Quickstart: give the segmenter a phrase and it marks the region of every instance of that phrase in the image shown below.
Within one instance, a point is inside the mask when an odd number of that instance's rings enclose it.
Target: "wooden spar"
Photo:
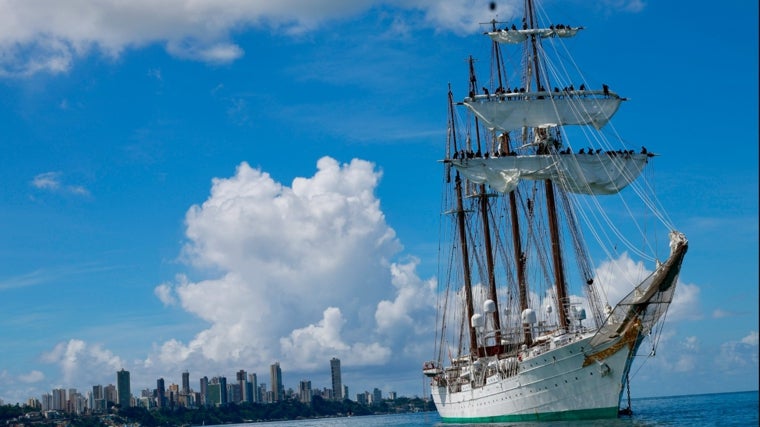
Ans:
[[[497,42],[494,40],[492,41],[493,57],[496,64],[498,83],[499,83],[499,87],[503,89],[503,84],[501,72],[501,59],[500,50]],[[497,31],[496,25],[496,21],[494,18],[492,21],[492,31]]]
[[[515,190],[511,190],[508,195],[513,245],[513,255],[517,272],[518,294],[521,313],[529,307],[527,283],[525,272],[526,260],[522,246]],[[503,87],[501,64],[501,57],[499,45],[497,41],[493,40],[492,45],[493,56],[496,64],[496,72],[498,77],[499,87]],[[532,345],[532,339],[531,324],[522,323],[524,344]],[[504,143],[505,152],[508,153],[512,150],[507,133],[498,138]],[[492,20],[492,29],[496,32],[496,21]],[[501,145],[497,150],[501,150]]]
[[[466,234],[465,219],[465,214],[463,205],[462,186],[460,175],[457,170],[455,177],[456,209],[459,239],[462,255],[464,288],[467,319],[467,326],[469,333],[470,349],[470,353],[477,354],[477,338],[475,329],[471,323],[474,313],[469,256]],[[453,94],[449,88],[448,99],[449,97],[449,109],[451,125],[452,138],[455,150],[458,148],[456,142],[456,133],[454,127],[455,122],[454,117],[454,109]]]
[[[490,221],[488,217],[489,207],[488,197],[485,184],[481,184],[479,187],[480,210],[484,236],[484,245],[487,268],[487,277],[489,288],[489,298],[495,303],[495,310],[492,314],[492,323],[493,321],[495,343],[497,346],[501,345],[501,328],[498,299],[495,278],[494,256],[491,238]],[[470,90],[477,93],[477,80],[474,69],[474,60],[472,56],[469,57],[470,83]],[[479,128],[479,122],[476,115],[475,120],[476,139],[478,151],[481,152],[481,144]]]
[[[463,206],[462,187],[461,179],[458,170],[455,176],[455,185],[457,209],[456,211],[462,257],[464,289],[468,327],[470,340],[470,352],[477,355],[477,338],[475,329],[472,324],[472,318],[474,314],[472,290],[470,271],[470,266],[465,223],[465,215]]]
[[[557,310],[558,320],[560,328],[567,329],[568,323],[566,306],[567,302],[567,290],[564,275],[564,271],[560,245],[560,241],[553,184],[551,180],[547,179],[544,183],[547,205],[547,213],[549,221],[555,284],[558,305]],[[531,43],[536,89],[538,91],[542,90],[539,62],[538,56],[537,41],[535,34],[531,34]],[[534,17],[533,4],[532,0],[526,0],[526,11],[529,24],[531,29],[535,28]]]
[[[449,123],[451,138],[452,136],[453,149],[455,153],[459,150],[458,149],[456,138],[456,133],[454,128],[455,126],[454,107],[453,94],[451,90],[451,86],[449,85],[448,95],[449,113]]]
[[[567,302],[567,293],[559,239],[558,222],[556,212],[553,184],[551,180],[545,180],[545,188],[547,203],[547,207],[550,231],[554,273],[558,307],[557,306],[559,326],[563,329],[567,329],[568,323],[566,306]]]
[[[513,254],[517,271],[518,294],[521,313],[529,307],[528,302],[528,297],[527,282],[525,272],[526,258],[523,252],[520,231],[515,190],[511,190],[508,196],[512,232],[513,248]],[[524,343],[528,345],[532,344],[531,324],[522,323]],[[500,137],[508,153],[511,149],[510,142],[506,134]]]
[[[480,204],[481,216],[483,224],[484,241],[489,288],[489,296],[495,305],[495,310],[492,314],[493,320],[493,325],[495,333],[495,345],[501,346],[501,329],[496,286],[494,268],[494,259],[491,239],[490,222],[488,217],[489,207],[488,195],[486,193],[486,189],[485,184],[480,184]]]

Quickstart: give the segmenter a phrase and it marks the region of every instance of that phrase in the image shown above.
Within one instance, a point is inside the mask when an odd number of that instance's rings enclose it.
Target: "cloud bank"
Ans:
[[[335,21],[344,20],[374,10],[392,9],[389,26],[398,27],[401,21],[409,21],[405,26],[426,27],[461,33],[477,31],[479,21],[490,16],[487,0],[457,0],[442,2],[435,0],[360,0],[356,1],[334,0],[317,0],[305,2],[298,0],[168,0],[160,1],[78,0],[63,2],[36,0],[12,1],[0,1],[0,77],[27,76],[40,72],[56,73],[67,72],[77,60],[93,52],[116,59],[127,49],[137,49],[154,44],[163,45],[167,53],[178,58],[217,64],[233,62],[247,53],[234,39],[236,35],[251,29],[272,31],[286,37],[308,37],[308,33]],[[514,12],[513,0],[499,4],[501,16],[511,16]]]

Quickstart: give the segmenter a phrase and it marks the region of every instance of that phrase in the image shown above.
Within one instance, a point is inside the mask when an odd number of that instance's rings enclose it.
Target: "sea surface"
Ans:
[[[758,426],[758,391],[746,392],[631,399],[633,415],[620,418],[590,421],[528,423],[510,423],[488,424],[488,427],[498,426],[503,427],[579,427],[583,426],[604,427],[683,426]],[[330,418],[290,421],[254,423],[258,426],[309,427],[376,427],[393,426],[416,427],[445,427],[458,425],[442,423],[436,412],[424,412],[407,414],[372,416],[358,416],[346,418]],[[239,426],[250,426],[250,424],[228,424],[224,427]],[[464,426],[478,426],[472,423]]]

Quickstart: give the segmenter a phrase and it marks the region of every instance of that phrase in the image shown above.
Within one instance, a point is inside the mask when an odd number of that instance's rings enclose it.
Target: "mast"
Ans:
[[[470,267],[468,246],[466,237],[465,214],[463,205],[462,184],[458,170],[455,175],[455,186],[456,208],[457,222],[463,268],[463,276],[467,321],[469,336],[470,353],[477,353],[477,338],[475,329],[472,323],[472,318],[474,314]],[[456,133],[454,129],[454,108],[453,95],[450,88],[448,95],[451,126],[451,130],[453,137],[454,150],[457,151],[456,137]]]
[[[493,40],[492,43],[493,58],[496,66],[496,73],[498,81],[499,86],[498,87],[504,89],[503,84],[501,70],[501,56],[499,46],[497,41]],[[496,20],[494,19],[491,21],[492,25],[492,31],[497,31],[496,24]]]
[[[557,313],[560,328],[567,329],[568,323],[566,310],[567,292],[564,274],[563,262],[561,253],[559,232],[553,183],[550,179],[544,181],[550,232],[553,264],[555,285],[557,297]],[[536,35],[531,33],[530,40],[531,44],[536,90],[541,91],[542,89]],[[531,30],[535,28],[533,5],[532,0],[526,0],[526,12]]]
[[[521,238],[517,207],[515,190],[511,190],[508,195],[512,234],[513,246],[513,254],[517,271],[518,294],[521,313],[529,307],[528,300],[527,282],[525,272],[526,258],[522,248]],[[522,323],[524,344],[532,345],[532,336],[530,324]],[[511,149],[508,134],[501,134],[500,139],[508,153]]]
[[[463,205],[462,188],[462,183],[458,171],[455,176],[455,185],[457,208],[456,212],[463,266],[463,276],[465,297],[467,318],[470,342],[470,353],[477,353],[477,338],[475,329],[472,323],[472,318],[474,314],[472,291],[468,250],[468,246],[465,231],[465,217]]]
[[[518,294],[521,313],[529,307],[528,302],[528,297],[527,282],[525,274],[525,266],[526,260],[522,248],[521,238],[517,207],[515,190],[511,190],[508,195],[513,245],[513,254],[517,271]],[[503,88],[502,72],[501,67],[501,55],[498,41],[492,40],[492,50],[496,68],[496,74],[498,79],[499,87]],[[508,133],[499,136],[500,144],[496,151],[501,151],[503,145],[505,154],[511,152],[511,147]],[[524,344],[532,345],[532,336],[530,324],[522,324]],[[496,19],[492,20],[492,30],[496,32]]]
[[[486,258],[489,289],[489,297],[494,302],[495,310],[492,314],[494,329],[495,333],[494,338],[497,346],[501,345],[501,329],[498,304],[494,267],[494,258],[492,250],[491,234],[490,229],[490,222],[488,217],[489,207],[488,195],[486,192],[485,184],[481,184],[479,197],[480,201],[481,218],[483,223],[484,243]]]
[[[479,197],[482,225],[483,223],[484,242],[487,270],[487,278],[489,289],[489,298],[494,302],[495,310],[492,314],[492,320],[495,334],[494,338],[497,346],[501,345],[501,327],[499,313],[499,308],[496,285],[495,276],[494,258],[491,238],[490,223],[488,216],[489,206],[488,196],[485,184],[479,185]],[[477,93],[477,80],[474,68],[474,60],[471,55],[468,60],[470,73],[470,93]],[[476,141],[479,154],[481,151],[481,146],[479,122],[477,117],[475,118]]]

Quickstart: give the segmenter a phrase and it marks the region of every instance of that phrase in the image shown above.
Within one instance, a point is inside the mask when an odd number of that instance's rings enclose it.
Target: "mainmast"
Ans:
[[[554,189],[552,181],[549,178],[544,181],[551,242],[554,276],[557,300],[558,305],[557,310],[558,320],[560,328],[567,329],[568,323],[566,308],[567,296],[567,292],[562,258],[560,244],[560,240]],[[541,78],[536,35],[531,32],[530,40],[536,88],[537,91],[542,91]],[[531,29],[536,28],[534,20],[535,15],[532,0],[526,0],[526,11],[528,24]],[[548,149],[545,145],[539,145],[539,148],[543,146]]]
[[[491,238],[490,221],[488,216],[489,208],[489,202],[485,184],[479,185],[479,198],[481,215],[481,219],[483,226],[485,255],[486,259],[487,277],[489,293],[489,299],[494,302],[494,312],[491,313],[494,331],[495,343],[498,347],[501,343],[501,326],[495,276],[494,258]],[[469,58],[470,84],[470,93],[477,93],[477,80],[474,68],[474,59],[471,55]],[[476,141],[479,154],[482,149],[481,145],[479,121],[475,116],[475,121]]]
[[[469,255],[466,233],[465,214],[463,205],[462,186],[462,182],[458,170],[455,176],[455,188],[456,206],[457,224],[462,258],[463,270],[464,294],[466,306],[466,310],[469,338],[470,353],[477,353],[477,335],[472,320],[474,313],[471,278]],[[454,104],[452,91],[450,89],[448,95],[452,138],[453,136],[454,152],[458,149],[456,141],[456,132],[454,128]]]
[[[511,225],[515,264],[517,272],[518,294],[521,314],[524,310],[529,309],[528,298],[528,289],[525,271],[526,256],[523,252],[520,231],[515,190],[511,190],[508,194]],[[501,66],[502,62],[500,49],[497,41],[492,40],[492,53],[495,64],[499,88],[503,88],[502,71]],[[508,133],[504,133],[499,136],[499,146],[496,150],[508,154],[512,149]],[[531,345],[532,341],[531,324],[522,324],[524,344]],[[496,20],[492,20],[492,30],[496,32]]]

